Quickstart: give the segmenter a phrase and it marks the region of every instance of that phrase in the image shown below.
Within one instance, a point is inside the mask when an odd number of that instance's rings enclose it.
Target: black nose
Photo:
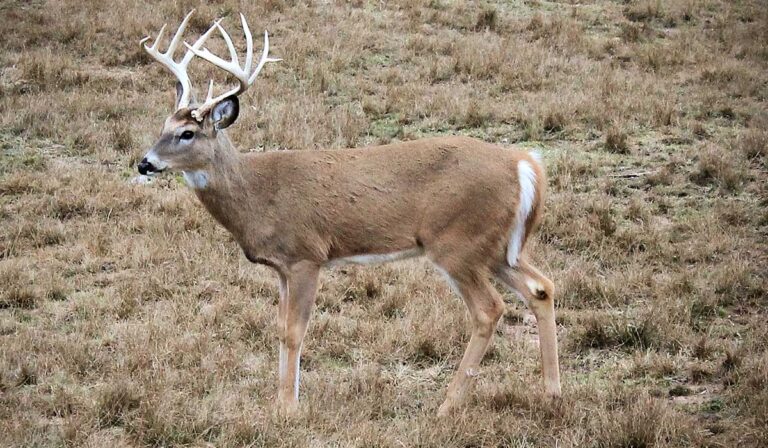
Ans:
[[[139,162],[137,167],[140,174],[145,175],[152,172],[156,171],[156,168],[144,158]]]

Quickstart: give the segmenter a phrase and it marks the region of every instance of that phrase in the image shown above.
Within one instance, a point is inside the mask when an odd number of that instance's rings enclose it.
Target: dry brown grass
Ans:
[[[0,290],[0,446],[432,446],[755,447],[768,445],[768,345],[767,316],[768,150],[768,12],[760,1],[687,0],[624,2],[465,2],[414,0],[391,2],[234,2],[83,2],[54,0],[0,4]],[[243,8],[254,30],[270,29],[274,54],[285,60],[268,68],[248,97],[232,138],[245,150],[354,146],[444,134],[464,134],[540,150],[546,157],[551,185],[544,224],[535,247],[536,259],[557,283],[564,398],[554,403],[541,400],[535,323],[512,296],[466,410],[443,422],[433,417],[468,337],[464,307],[426,264],[415,262],[326,272],[305,348],[300,415],[287,421],[274,412],[277,354],[275,279],[268,270],[248,264],[228,235],[211,221],[177,177],[169,176],[142,187],[128,181],[172,104],[172,78],[140,51],[137,41],[167,21],[173,23],[194,5],[198,10],[191,27],[199,33],[218,15],[236,26],[235,14]],[[200,63],[193,68],[196,79],[221,75]]]

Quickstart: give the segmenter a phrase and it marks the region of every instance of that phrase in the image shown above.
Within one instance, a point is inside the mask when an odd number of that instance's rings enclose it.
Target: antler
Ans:
[[[193,58],[196,50],[200,48],[213,31],[215,27],[219,26],[218,21],[190,47],[185,41],[186,46],[190,48],[180,62],[174,62],[174,53],[177,48],[191,16],[195,11],[193,8],[186,16],[173,37],[166,52],[162,53],[157,49],[158,45],[162,38],[167,24],[164,24],[151,47],[145,43],[150,39],[149,35],[140,41],[147,53],[170,70],[178,79],[182,87],[182,92],[181,97],[178,102],[177,109],[189,106],[192,89],[191,82],[187,73],[187,66]]]
[[[244,66],[240,66],[236,50],[229,35],[217,21],[214,25],[219,30],[227,45],[230,55],[230,61],[226,61],[215,55],[206,48],[200,50],[197,43],[191,46],[185,42],[185,46],[196,55],[234,76],[238,82],[238,86],[218,96],[213,99],[213,79],[209,84],[208,93],[204,104],[192,112],[193,117],[199,121],[219,102],[230,95],[239,95],[249,88],[266,63],[281,61],[281,58],[268,58],[269,46],[269,39],[268,34],[265,30],[263,52],[255,69],[251,72],[253,57],[253,38],[244,15],[240,14],[244,33],[246,38],[246,56]]]

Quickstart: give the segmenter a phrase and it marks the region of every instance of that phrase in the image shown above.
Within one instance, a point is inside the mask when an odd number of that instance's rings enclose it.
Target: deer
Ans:
[[[301,350],[316,297],[321,269],[347,264],[373,264],[424,256],[446,278],[452,290],[464,301],[470,315],[471,337],[437,414],[446,417],[463,403],[506,306],[493,280],[518,296],[531,311],[537,322],[545,397],[561,396],[559,372],[553,282],[531,263],[526,245],[541,221],[547,183],[542,159],[536,153],[502,147],[464,136],[433,137],[362,148],[264,151],[241,153],[233,145],[225,132],[239,118],[239,98],[254,82],[266,64],[281,60],[269,57],[269,35],[265,30],[262,55],[254,68],[253,39],[244,14],[239,14],[247,46],[242,66],[231,38],[218,20],[191,45],[184,41],[186,53],[178,63],[174,56],[194,9],[184,19],[164,52],[159,51],[165,24],[150,46],[150,36],[141,40],[145,51],[177,77],[175,110],[165,121],[159,137],[137,167],[140,175],[153,176],[166,171],[180,171],[188,185],[212,217],[231,234],[250,262],[265,265],[277,274],[279,296],[277,314],[279,349],[278,410],[294,415],[298,407]],[[238,81],[236,86],[214,97],[212,79],[204,103],[195,101],[187,68],[195,56],[213,65]],[[218,30],[230,53],[228,62],[203,46],[214,30]]]

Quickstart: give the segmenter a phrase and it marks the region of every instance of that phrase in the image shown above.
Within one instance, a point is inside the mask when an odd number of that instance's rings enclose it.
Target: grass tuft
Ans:
[[[14,384],[17,387],[37,385],[38,381],[38,374],[36,368],[32,365],[26,363],[21,365],[15,373]]]
[[[130,384],[126,382],[116,382],[104,386],[98,393],[96,408],[98,424],[102,427],[117,426],[124,424],[129,412],[134,410],[140,405],[140,398],[134,387]]]
[[[580,330],[571,337],[571,342],[576,350],[583,351],[590,349],[603,349],[620,348],[628,351],[643,350],[660,347],[663,342],[657,325],[649,316],[637,321],[629,320],[625,318],[613,318],[606,316],[592,316],[583,321]]]
[[[627,142],[627,134],[621,130],[613,126],[605,135],[605,140],[604,147],[607,151],[618,154],[629,154],[629,146]]]
[[[734,192],[739,190],[745,181],[746,173],[742,165],[740,164],[741,160],[735,153],[727,153],[723,148],[714,146],[708,146],[702,150],[696,169],[691,175],[691,180],[700,185],[714,184],[728,191]]]

